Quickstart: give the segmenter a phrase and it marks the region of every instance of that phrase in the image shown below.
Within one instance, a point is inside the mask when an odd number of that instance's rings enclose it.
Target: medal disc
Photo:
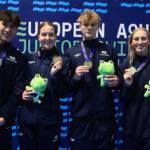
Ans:
[[[57,63],[59,60],[60,62],[60,58],[58,56],[54,56],[52,59],[53,64]]]
[[[2,66],[2,59],[0,59],[0,66]]]
[[[131,66],[129,69],[132,74],[135,74],[137,70],[136,69],[135,67]]]
[[[85,61],[84,64],[85,67],[86,65],[89,69],[92,68],[92,62],[90,61]]]

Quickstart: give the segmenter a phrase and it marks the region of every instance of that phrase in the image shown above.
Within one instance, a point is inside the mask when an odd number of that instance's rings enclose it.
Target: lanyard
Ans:
[[[91,51],[89,57],[87,55],[84,44],[83,45],[83,41],[81,41],[81,46],[84,57],[86,60],[87,61],[91,61],[95,50],[96,45],[95,44]]]
[[[0,59],[0,66],[2,66],[2,62],[6,59],[7,55],[7,54],[8,53],[4,52]]]

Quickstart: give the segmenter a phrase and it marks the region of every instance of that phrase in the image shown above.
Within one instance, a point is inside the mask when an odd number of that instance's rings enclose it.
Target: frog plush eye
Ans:
[[[35,74],[35,77],[40,77],[40,74]]]
[[[45,77],[44,82],[47,82],[49,80],[46,78]]]
[[[115,64],[114,63],[112,60],[109,60],[109,63]]]
[[[100,60],[100,64],[101,64],[106,62],[104,60]]]

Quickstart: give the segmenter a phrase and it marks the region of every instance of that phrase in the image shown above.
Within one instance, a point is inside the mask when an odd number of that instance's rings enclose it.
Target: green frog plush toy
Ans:
[[[112,60],[110,60],[107,62],[106,62],[102,60],[100,60],[100,63],[98,69],[99,75],[97,75],[97,79],[100,79],[101,80],[100,85],[102,87],[106,86],[105,85],[105,82],[107,81],[104,80],[106,75],[113,75],[115,72],[114,64]]]
[[[41,101],[39,98],[40,97],[44,97],[44,93],[41,92],[44,92],[47,87],[48,81],[48,79],[47,78],[43,78],[39,75],[41,74],[36,74],[32,80],[31,79],[30,86],[26,86],[26,89],[31,89],[32,88],[35,92],[36,93],[32,94],[33,100],[35,103],[39,103],[40,105]]]
[[[144,87],[145,88],[147,89],[145,93],[144,92],[144,97],[147,98],[150,96],[150,80],[147,85],[146,83]]]

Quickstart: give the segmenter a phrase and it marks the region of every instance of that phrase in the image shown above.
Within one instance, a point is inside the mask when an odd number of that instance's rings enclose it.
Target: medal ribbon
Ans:
[[[7,55],[7,54],[8,53],[4,52],[0,59],[0,61],[4,61],[6,59]]]
[[[136,72],[139,72],[141,69],[142,71],[142,69],[148,62],[150,58],[150,56],[148,56],[144,62],[138,67]]]
[[[92,58],[95,50],[96,45],[95,44],[91,51],[89,57],[87,55],[84,44],[83,45],[83,41],[81,41],[81,46],[84,57],[86,60],[87,61],[91,61]]]

